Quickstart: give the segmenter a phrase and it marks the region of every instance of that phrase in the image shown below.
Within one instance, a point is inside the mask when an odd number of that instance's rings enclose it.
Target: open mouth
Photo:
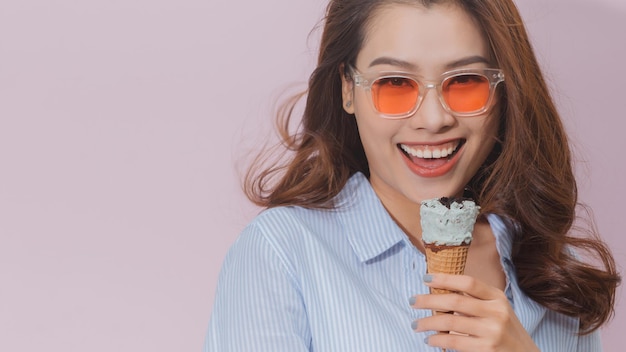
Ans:
[[[449,160],[454,156],[466,141],[465,139],[461,139],[438,145],[428,145],[410,146],[403,144],[397,144],[400,149],[408,158],[414,162],[426,162],[440,160]]]

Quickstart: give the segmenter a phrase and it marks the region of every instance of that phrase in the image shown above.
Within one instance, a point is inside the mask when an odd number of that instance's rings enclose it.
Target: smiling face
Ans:
[[[485,160],[494,145],[498,127],[498,115],[487,113],[471,117],[459,117],[445,110],[441,103],[436,89],[428,89],[419,108],[414,114],[402,119],[386,119],[381,117],[372,104],[370,91],[354,85],[354,81],[343,78],[344,107],[346,111],[355,115],[360,135],[370,168],[370,181],[374,189],[390,212],[395,215],[393,209],[417,208],[421,200],[438,197],[461,195],[465,186]],[[435,5],[427,7],[394,4],[383,7],[375,12],[369,23],[361,50],[356,59],[355,70],[368,76],[385,71],[407,72],[425,84],[440,83],[442,74],[455,69],[481,69],[491,67],[488,45],[480,29],[473,20],[458,5],[446,4]]]

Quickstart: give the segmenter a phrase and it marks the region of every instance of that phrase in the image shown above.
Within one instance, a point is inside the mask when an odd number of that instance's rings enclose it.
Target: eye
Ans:
[[[376,81],[375,84],[379,86],[405,87],[411,87],[415,85],[415,84],[411,79],[403,77],[384,77],[386,78],[381,78]]]
[[[481,84],[487,82],[486,78],[480,75],[476,74],[465,74],[463,75],[459,75],[448,78],[444,84],[444,86],[457,86],[464,85]]]

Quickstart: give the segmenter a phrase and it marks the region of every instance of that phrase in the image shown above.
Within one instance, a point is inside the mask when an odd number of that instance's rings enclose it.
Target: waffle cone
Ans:
[[[455,274],[459,275],[464,273],[469,244],[454,246],[441,246],[425,243],[425,252],[427,264],[427,273],[440,273]],[[435,294],[454,293],[454,291],[430,287],[430,293]],[[452,314],[455,312],[449,311],[432,311],[433,315]],[[447,331],[442,331],[439,333],[450,333]]]
[[[465,267],[469,245],[467,244],[456,246],[442,246],[431,244],[425,244],[425,252],[427,264],[427,272],[432,273],[463,274]],[[431,293],[435,294],[446,293],[451,293],[452,291],[441,289],[431,288]]]

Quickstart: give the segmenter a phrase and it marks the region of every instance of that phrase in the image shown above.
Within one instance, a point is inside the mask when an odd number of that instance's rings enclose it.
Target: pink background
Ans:
[[[257,210],[247,203],[239,190],[239,171],[250,153],[271,135],[273,102],[292,83],[303,85],[314,64],[319,31],[307,37],[321,16],[326,0],[219,1],[215,0],[121,0],[99,1],[67,0],[3,1],[0,6],[0,351],[200,351],[210,313],[219,268],[228,247]],[[575,146],[582,200],[593,206],[599,226],[622,268],[626,263],[625,216],[614,207],[626,198],[623,179],[626,173],[624,131],[626,63],[626,0],[518,0]],[[626,325],[624,302],[618,298],[617,316],[603,332],[606,350],[617,351]]]

